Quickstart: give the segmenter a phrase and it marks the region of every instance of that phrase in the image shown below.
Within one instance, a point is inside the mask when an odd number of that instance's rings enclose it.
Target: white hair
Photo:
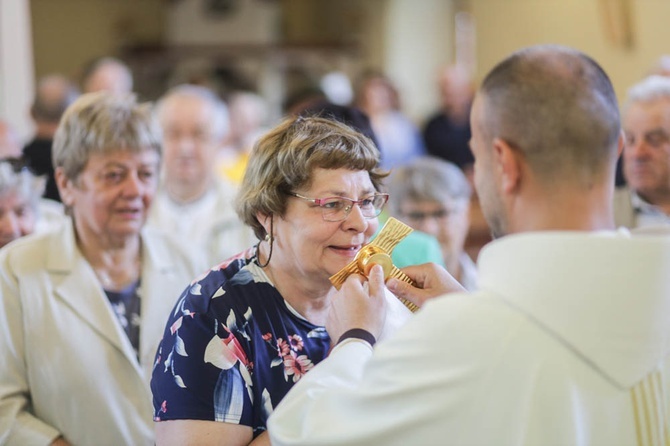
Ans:
[[[420,201],[435,201],[439,202],[450,201],[456,201],[469,202],[472,190],[464,173],[453,163],[431,156],[418,157],[409,164],[397,168],[392,172],[388,186],[389,198],[389,206],[393,214],[399,214],[402,203]]]
[[[197,98],[210,105],[212,109],[212,113],[210,116],[213,136],[218,139],[222,139],[229,133],[230,122],[228,108],[224,102],[210,89],[202,86],[187,84],[183,84],[172,88],[158,101],[156,108],[156,113],[159,119],[164,111],[164,106],[169,100],[180,97],[184,97]]]
[[[33,175],[27,168],[23,168],[18,171],[8,162],[4,161],[0,161],[0,199],[11,193],[15,193],[29,204],[34,211],[36,211],[38,202],[44,191],[46,182],[46,178]]]
[[[628,91],[627,98],[624,107],[626,110],[632,103],[651,102],[660,99],[670,99],[670,78],[658,75],[650,75],[640,82],[632,86]]]

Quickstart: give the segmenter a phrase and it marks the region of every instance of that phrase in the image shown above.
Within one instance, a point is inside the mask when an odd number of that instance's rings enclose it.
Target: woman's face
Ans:
[[[11,191],[0,196],[0,247],[1,247],[18,238],[29,234],[33,232],[36,221],[36,216],[35,211],[30,204],[28,200],[16,191]]]
[[[328,284],[328,278],[352,261],[362,246],[368,242],[377,229],[379,224],[377,218],[367,219],[361,213],[358,205],[354,205],[347,218],[337,222],[330,222],[323,219],[322,209],[311,202],[295,197],[289,197],[286,212],[283,218],[274,216],[274,244],[272,258],[272,267],[286,269],[293,275]],[[376,192],[367,171],[354,171],[342,168],[331,170],[318,168],[314,170],[311,188],[293,191],[307,198],[324,198],[338,196],[358,200],[372,195]],[[269,230],[269,223],[264,226]]]
[[[446,262],[453,258],[457,258],[462,254],[469,227],[469,203],[465,200],[448,200],[444,202],[429,200],[418,200],[404,203],[400,207],[400,218],[413,228],[431,235],[438,239]]]
[[[103,240],[113,240],[138,235],[146,219],[148,210],[156,191],[159,165],[159,155],[153,150],[145,150],[136,154],[125,150],[119,150],[108,154],[92,154],[77,180],[72,181],[59,174],[59,185],[63,202],[72,208],[72,214],[79,234],[96,237]]]

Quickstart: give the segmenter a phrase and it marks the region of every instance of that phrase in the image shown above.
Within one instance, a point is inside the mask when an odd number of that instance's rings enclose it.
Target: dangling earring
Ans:
[[[273,234],[273,218],[271,215],[271,219],[270,232],[265,234],[264,241],[270,244],[270,249],[267,260],[264,264],[259,264],[260,267],[263,268],[267,267],[270,261],[272,255],[274,238],[272,234]]]

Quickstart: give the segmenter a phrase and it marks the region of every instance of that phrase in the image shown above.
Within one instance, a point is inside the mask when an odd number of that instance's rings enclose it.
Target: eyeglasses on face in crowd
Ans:
[[[294,193],[289,193],[291,196],[311,202],[320,207],[325,221],[335,222],[345,220],[349,215],[354,205],[358,205],[362,215],[366,218],[370,219],[378,216],[381,212],[388,199],[388,194],[376,194],[357,200],[344,197],[310,198]]]
[[[25,170],[30,171],[30,169],[26,160],[22,158],[9,157],[7,158],[0,158],[0,164],[5,164],[9,165],[12,169],[14,173],[18,173]]]
[[[444,208],[429,212],[424,212],[418,211],[406,212],[402,215],[408,220],[417,222],[421,222],[430,218],[437,220],[445,220],[458,211],[455,209],[449,209]]]

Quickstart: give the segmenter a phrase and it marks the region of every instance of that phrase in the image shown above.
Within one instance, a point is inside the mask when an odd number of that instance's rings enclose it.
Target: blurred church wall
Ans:
[[[6,20],[2,44],[15,50],[5,54],[0,75],[4,91],[18,92],[24,99],[13,99],[13,104],[23,104],[32,93],[34,79],[24,80],[34,70],[34,77],[57,71],[77,79],[82,66],[96,56],[112,55],[126,59],[136,72],[138,93],[146,99],[155,99],[169,83],[190,80],[257,88],[272,101],[277,114],[286,95],[300,83],[315,83],[326,71],[340,71],[354,78],[368,67],[383,71],[400,87],[404,109],[419,125],[438,104],[436,68],[459,59],[469,61],[477,80],[498,61],[519,47],[540,43],[559,43],[579,48],[596,58],[610,74],[620,99],[628,87],[648,72],[660,55],[670,51],[666,42],[670,42],[670,2],[645,0],[237,0],[0,0],[1,12],[21,4],[30,8],[27,45],[32,41],[34,56],[28,56],[7,36]],[[8,97],[0,95],[4,118],[20,122],[28,112],[19,105],[8,106]],[[464,39],[456,17],[467,15],[470,36]],[[213,71],[201,76],[197,70]]]
[[[618,96],[622,100],[630,86],[648,73],[662,54],[670,52],[670,2],[641,0],[469,0],[471,11],[476,20],[478,73],[480,77],[503,57],[519,47],[540,43],[552,43],[568,45],[580,49],[595,58],[610,75]]]

